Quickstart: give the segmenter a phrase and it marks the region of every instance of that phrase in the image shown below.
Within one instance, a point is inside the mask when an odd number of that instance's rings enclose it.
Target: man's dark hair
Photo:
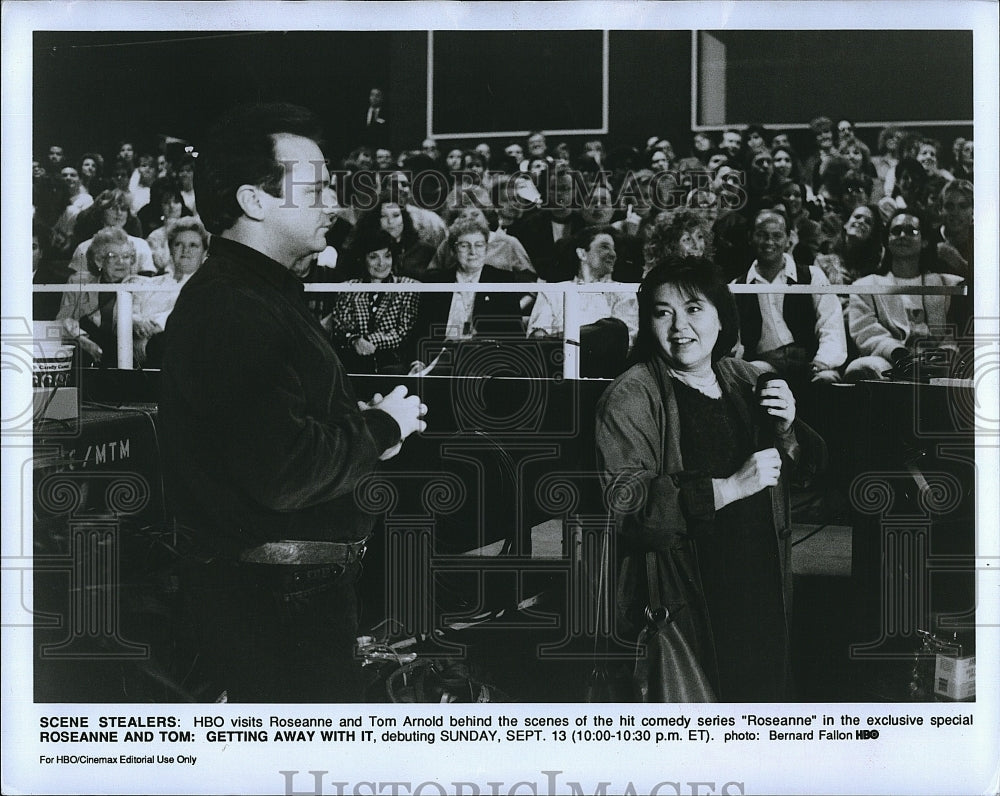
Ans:
[[[739,319],[734,298],[723,277],[721,269],[711,260],[703,257],[674,256],[652,269],[642,281],[637,295],[639,327],[637,336],[630,359],[630,363],[649,362],[661,350],[652,326],[654,300],[657,289],[664,285],[673,285],[683,294],[690,297],[704,296],[718,311],[721,329],[711,355],[712,362],[716,362],[731,351],[738,341]]]
[[[207,229],[215,235],[230,229],[243,214],[236,198],[237,189],[242,185],[253,185],[276,197],[283,196],[284,166],[275,159],[274,136],[278,134],[296,135],[321,143],[321,127],[315,115],[307,109],[287,103],[275,103],[239,107],[231,111],[218,121],[210,132],[205,146],[201,148],[196,163],[195,185],[199,212]]]

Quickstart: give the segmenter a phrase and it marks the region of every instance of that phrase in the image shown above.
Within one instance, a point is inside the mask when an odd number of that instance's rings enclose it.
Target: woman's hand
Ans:
[[[715,508],[719,509],[730,503],[750,496],[766,488],[777,485],[781,467],[781,458],[776,448],[770,448],[752,454],[734,474],[724,479],[713,479],[713,487],[715,494]]]
[[[796,407],[794,395],[786,381],[779,379],[768,381],[766,386],[760,392],[760,405],[767,414],[775,419],[775,430],[780,434],[785,434],[790,430],[795,417],[795,411]]]
[[[954,246],[944,241],[937,243],[937,251],[938,259],[947,266],[955,273],[961,276],[968,276],[969,269],[968,263]]]
[[[158,333],[163,331],[155,321],[142,319],[133,319],[133,331],[136,336],[140,338],[149,338]]]
[[[354,348],[357,354],[361,356],[369,356],[375,353],[376,349],[373,343],[370,342],[367,338],[361,337],[354,341]]]
[[[81,335],[78,339],[79,344],[82,350],[89,354],[95,363],[100,363],[102,358],[103,352],[101,347],[89,337],[85,335]]]

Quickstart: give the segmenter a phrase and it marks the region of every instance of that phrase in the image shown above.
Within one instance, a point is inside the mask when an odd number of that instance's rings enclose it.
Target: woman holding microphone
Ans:
[[[630,368],[609,387],[598,404],[596,427],[597,457],[607,487],[606,497],[618,534],[623,563],[618,587],[619,615],[633,632],[665,616],[680,655],[689,661],[685,682],[650,684],[646,700],[784,701],[791,693],[788,632],[791,608],[790,523],[787,478],[793,472],[812,473],[825,461],[825,443],[796,417],[795,399],[786,382],[728,355],[736,342],[738,323],[734,301],[715,264],[703,258],[689,256],[658,265],[645,277],[639,291],[639,331]]]

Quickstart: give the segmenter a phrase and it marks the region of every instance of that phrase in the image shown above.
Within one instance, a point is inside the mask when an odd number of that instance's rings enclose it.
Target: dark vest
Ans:
[[[812,294],[786,294],[783,301],[782,316],[791,333],[796,344],[804,348],[812,358],[818,349],[818,339],[815,329],[817,317]],[[758,294],[743,293],[735,295],[740,321],[741,340],[745,348],[744,359],[751,359],[757,357],[762,331],[762,318]],[[811,273],[808,265],[796,265],[796,283],[802,285],[811,284]],[[745,273],[734,282],[738,284],[747,284],[747,274]]]

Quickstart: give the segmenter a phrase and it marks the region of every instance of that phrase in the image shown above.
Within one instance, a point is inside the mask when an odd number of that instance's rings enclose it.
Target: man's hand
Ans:
[[[354,341],[353,347],[358,355],[362,356],[369,356],[374,354],[376,350],[376,346],[366,338],[361,337]]]
[[[407,395],[407,386],[398,384],[386,397],[377,392],[368,404],[358,403],[361,410],[378,409],[384,411],[395,419],[400,428],[401,434],[399,443],[383,452],[379,459],[385,460],[391,458],[398,453],[404,440],[411,434],[415,432],[421,432],[426,429],[426,423],[423,419],[428,410],[417,395]]]

